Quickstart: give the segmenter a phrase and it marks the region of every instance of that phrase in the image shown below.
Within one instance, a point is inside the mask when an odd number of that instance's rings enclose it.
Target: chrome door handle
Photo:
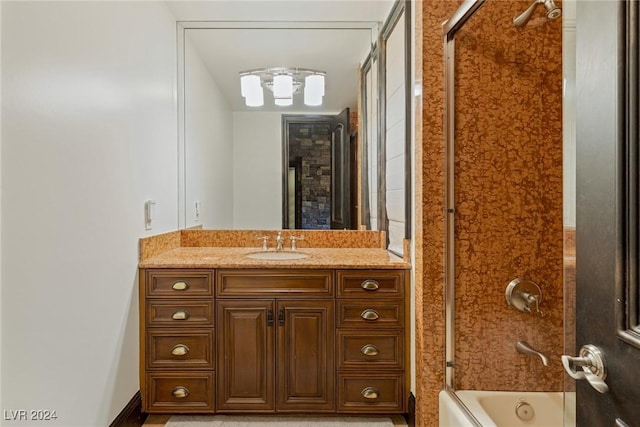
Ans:
[[[604,356],[601,350],[597,347],[588,343],[581,348],[578,357],[574,357],[566,355],[561,355],[561,361],[566,372],[573,378],[577,380],[586,379],[594,389],[601,393],[607,393],[609,389],[605,381],[607,374]]]

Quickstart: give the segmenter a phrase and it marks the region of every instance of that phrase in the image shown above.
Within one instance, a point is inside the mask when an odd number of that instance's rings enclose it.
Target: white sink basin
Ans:
[[[265,260],[293,260],[306,258],[310,255],[303,253],[299,252],[285,251],[265,251],[261,252],[256,252],[247,254],[246,257],[254,259]]]

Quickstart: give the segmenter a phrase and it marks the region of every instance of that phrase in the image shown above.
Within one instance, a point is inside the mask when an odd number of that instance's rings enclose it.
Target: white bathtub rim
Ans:
[[[494,393],[499,395],[504,394],[516,395],[526,399],[531,397],[540,396],[540,394],[555,394],[562,395],[564,392],[530,392],[496,391],[464,390],[454,391],[448,387],[440,392],[440,411],[447,410],[453,411],[448,414],[441,413],[440,418],[445,421],[453,418],[460,420],[462,414],[469,422],[464,426],[473,427],[477,426],[486,427],[499,427],[483,407],[480,399]],[[441,422],[439,427],[452,427],[452,423]],[[568,425],[575,425],[575,420],[573,424],[569,423]],[[565,398],[570,397],[565,394]],[[566,411],[564,415],[566,417]]]
[[[497,427],[487,415],[485,420],[481,415],[480,419],[470,412],[471,408],[467,408],[465,405],[451,388],[447,387],[446,389],[440,391],[439,396],[439,427]],[[479,414],[486,414],[483,409]]]

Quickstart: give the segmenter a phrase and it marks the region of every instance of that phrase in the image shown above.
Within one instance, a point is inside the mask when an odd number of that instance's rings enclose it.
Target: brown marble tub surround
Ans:
[[[515,129],[516,134],[530,138],[530,145],[521,152],[510,146],[505,153],[518,161],[541,162],[549,169],[543,187],[549,189],[547,209],[549,216],[539,222],[526,221],[534,228],[494,227],[498,233],[479,242],[497,254],[508,247],[518,233],[547,234],[537,249],[525,250],[531,253],[549,251],[550,264],[536,261],[531,268],[526,254],[518,258],[520,269],[515,265],[501,277],[484,280],[484,268],[494,262],[478,251],[468,264],[469,270],[463,273],[471,280],[467,286],[468,295],[459,303],[458,312],[470,308],[457,322],[459,328],[467,328],[468,342],[458,342],[459,388],[480,386],[494,389],[510,387],[506,378],[516,371],[514,380],[520,384],[530,382],[533,389],[559,389],[562,378],[559,362],[546,369],[540,384],[527,370],[542,371],[541,362],[515,352],[515,341],[525,339],[533,346],[555,358],[561,349],[562,333],[562,193],[561,131],[562,113],[561,70],[561,19],[543,25],[538,21],[518,30],[509,21],[529,6],[531,1],[487,2],[482,8],[493,7],[492,20],[482,31],[505,47],[502,55],[491,55],[491,43],[476,46],[488,54],[487,60],[496,59],[504,62],[491,68],[469,70],[470,83],[480,76],[489,84],[485,92],[495,93],[495,87],[506,75],[512,82],[500,86],[498,94],[504,93],[503,99],[488,100],[480,96],[485,91],[477,89],[471,94],[476,98],[459,118],[471,124],[497,120],[504,115],[511,125],[505,123],[498,139],[499,144],[516,138],[508,131]],[[444,107],[447,94],[445,90],[442,23],[451,17],[464,1],[460,0],[426,0],[417,3],[416,26],[420,53],[415,62],[421,70],[422,91],[420,124],[421,136],[417,141],[416,171],[417,177],[416,250],[416,422],[416,426],[438,426],[438,392],[443,389],[445,356],[444,246],[446,234],[444,208],[445,166]],[[508,282],[519,275],[527,275],[544,289],[541,309],[548,315],[542,320],[508,309],[503,295]],[[497,191],[506,171],[490,163],[487,167],[475,170],[480,178],[488,176],[497,181],[495,191],[484,192],[475,179],[467,181],[466,190],[471,197],[490,199],[498,196]],[[514,78],[520,65],[524,79],[529,71],[524,61],[534,66],[549,61],[543,68],[551,88],[535,83],[533,88],[526,88]],[[467,150],[467,158],[475,156],[483,160],[483,148],[492,149],[493,133],[483,133],[476,153]],[[521,173],[510,177],[520,179],[526,187],[535,190],[537,176]],[[483,230],[470,228],[475,223],[469,215],[466,233],[476,243]],[[513,332],[508,332],[513,318],[517,326]],[[540,101],[535,109],[528,109],[536,100]],[[463,251],[470,251],[470,246],[462,246]],[[483,218],[483,212],[476,212],[476,216]],[[482,346],[493,350],[485,353]],[[475,363],[474,358],[480,358],[482,363]],[[550,275],[544,269],[553,270]]]
[[[563,348],[563,280],[562,135],[562,26],[560,21],[547,21],[517,29],[511,20],[527,6],[522,2],[486,2],[456,35],[455,107],[456,111],[455,154],[456,330],[456,390],[562,391],[563,373],[560,360]],[[508,307],[503,296],[509,281],[520,277],[532,280],[541,287],[544,317],[518,312]],[[536,358],[524,356],[514,350],[515,342],[526,340],[531,346],[549,357],[550,365],[544,368]]]

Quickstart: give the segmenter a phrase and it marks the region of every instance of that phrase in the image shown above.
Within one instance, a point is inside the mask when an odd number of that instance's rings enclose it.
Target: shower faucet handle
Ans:
[[[517,278],[508,283],[505,293],[505,297],[508,305],[513,308],[519,311],[537,315],[543,318],[544,314],[540,309],[541,298],[542,298],[540,287],[534,282],[530,280],[522,278]]]
[[[541,317],[544,317],[544,313],[539,309],[539,305],[540,295],[534,295],[527,293],[522,294],[526,299],[528,303],[524,308],[527,312],[531,313],[536,314]]]

